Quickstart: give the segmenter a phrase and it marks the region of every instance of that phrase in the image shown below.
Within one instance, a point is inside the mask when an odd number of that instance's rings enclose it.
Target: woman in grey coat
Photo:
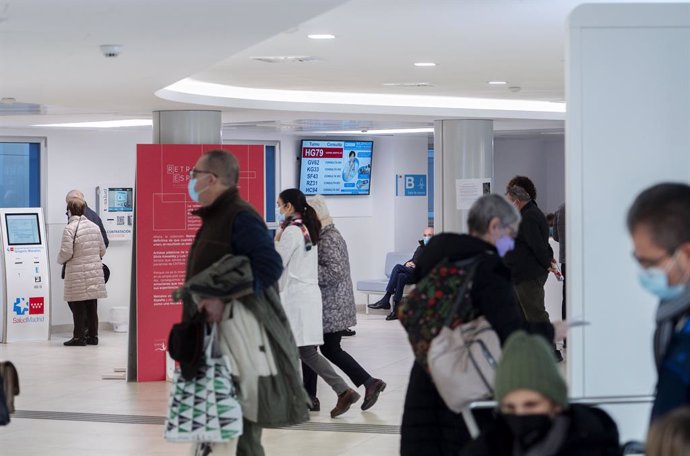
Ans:
[[[365,396],[361,409],[366,410],[372,407],[376,402],[380,393],[384,391],[387,384],[380,379],[374,378],[349,354],[342,349],[341,344],[342,332],[356,324],[356,312],[347,246],[344,239],[333,223],[324,199],[320,194],[309,200],[309,204],[315,209],[322,225],[320,236],[318,256],[318,278],[323,304],[323,320],[324,342],[320,349],[324,356],[343,371],[357,387],[365,385]],[[314,405],[311,410],[317,412],[320,408],[316,395],[316,386],[317,376],[313,371],[303,364],[304,385],[311,398]]]

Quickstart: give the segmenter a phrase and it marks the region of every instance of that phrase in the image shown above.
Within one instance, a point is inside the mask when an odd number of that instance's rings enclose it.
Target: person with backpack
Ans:
[[[415,269],[414,283],[418,282],[444,260],[460,261],[478,257],[479,263],[475,270],[469,297],[477,315],[484,316],[496,332],[502,344],[515,331],[522,329],[541,335],[548,342],[564,338],[566,326],[561,322],[553,325],[549,322],[527,322],[516,299],[511,279],[511,273],[501,258],[513,248],[521,218],[518,210],[500,195],[492,194],[479,198],[470,209],[468,217],[469,234],[441,233],[432,238],[423,252]],[[405,400],[401,431],[401,456],[433,456],[450,455],[457,456],[463,445],[471,440],[461,415],[451,411],[440,396],[428,372],[419,362],[415,361],[412,368]]]
[[[637,196],[628,212],[627,223],[634,245],[634,256],[640,266],[639,279],[642,286],[660,300],[656,316],[656,329],[654,337],[654,352],[658,375],[656,395],[652,411],[652,421],[656,420],[678,407],[690,404],[690,186],[684,183],[661,183],[645,190]]]
[[[494,386],[499,409],[496,419],[482,431],[481,435],[462,450],[459,456],[617,456],[621,454],[617,426],[610,416],[600,409],[582,405],[568,404],[567,386],[557,368],[551,347],[542,337],[527,334],[523,331],[517,331],[506,341],[501,359],[496,369]]]

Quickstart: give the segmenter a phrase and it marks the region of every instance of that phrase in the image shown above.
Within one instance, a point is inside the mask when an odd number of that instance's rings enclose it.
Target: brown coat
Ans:
[[[70,302],[107,298],[101,258],[105,255],[106,249],[99,227],[84,216],[71,216],[68,223],[63,232],[61,246],[58,258],[58,263],[66,265],[64,285],[64,300]]]

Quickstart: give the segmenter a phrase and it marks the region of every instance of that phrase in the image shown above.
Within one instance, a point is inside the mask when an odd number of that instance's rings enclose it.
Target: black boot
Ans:
[[[386,316],[386,321],[398,320],[398,312],[399,302],[394,302],[393,308],[390,313]]]
[[[390,299],[392,295],[391,293],[386,293],[380,300],[372,304],[367,305],[371,309],[389,309],[391,308],[390,303]]]

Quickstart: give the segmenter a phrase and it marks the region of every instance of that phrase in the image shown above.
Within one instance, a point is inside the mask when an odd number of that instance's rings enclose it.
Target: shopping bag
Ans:
[[[213,357],[217,330],[215,325],[207,338],[204,362],[200,365],[197,376],[190,380],[185,380],[178,367],[174,372],[165,424],[164,438],[170,442],[209,442],[214,443],[225,442],[239,437],[242,433],[242,412],[231,376],[230,362],[225,356]]]

